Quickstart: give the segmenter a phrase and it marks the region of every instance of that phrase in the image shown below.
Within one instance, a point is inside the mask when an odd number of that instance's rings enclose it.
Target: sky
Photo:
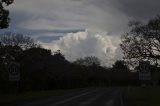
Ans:
[[[120,38],[121,35],[128,30],[127,25],[129,21],[135,20],[146,21],[154,17],[160,13],[160,0],[15,0],[13,4],[7,7],[10,11],[10,16],[11,20],[9,28],[1,31],[2,32],[6,31],[10,31],[20,33],[27,35],[31,37],[41,44],[46,48],[51,49],[53,52],[60,49],[67,59],[74,62],[78,58],[82,58],[88,56],[96,56],[102,61],[102,65],[110,66],[117,60],[122,59],[123,55],[120,49],[119,45],[121,41]]]

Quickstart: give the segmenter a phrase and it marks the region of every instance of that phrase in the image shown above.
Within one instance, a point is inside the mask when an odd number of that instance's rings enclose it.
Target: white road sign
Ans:
[[[139,79],[142,80],[151,80],[151,75],[149,67],[150,66],[150,62],[148,61],[141,61],[139,64],[139,68],[140,66],[139,71]]]
[[[9,81],[19,81],[20,79],[20,70],[19,69],[20,65],[19,64],[15,62],[11,62],[8,67],[9,77]]]

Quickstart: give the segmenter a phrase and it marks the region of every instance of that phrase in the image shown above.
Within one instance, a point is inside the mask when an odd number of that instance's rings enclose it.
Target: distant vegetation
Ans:
[[[130,28],[131,28],[129,32],[124,34],[122,37],[122,42],[120,45],[123,51],[124,55],[124,60],[117,60],[111,68],[107,67],[100,66],[100,60],[94,56],[90,56],[78,59],[73,62],[68,61],[60,50],[53,53],[49,50],[41,47],[41,45],[35,43],[33,39],[29,37],[22,34],[16,33],[5,33],[0,35],[0,93],[6,93],[11,92],[12,89],[16,89],[20,92],[43,90],[47,90],[63,88],[67,89],[68,88],[77,88],[95,86],[109,86],[140,85],[141,82],[138,77],[138,73],[137,71],[134,72],[129,69],[129,65],[132,65],[132,69],[134,66],[136,71],[137,70],[141,68],[138,65],[139,61],[149,61],[152,63],[149,67],[151,74],[151,80],[147,82],[150,84],[160,75],[157,73],[155,74],[156,70],[159,70],[158,65],[160,58],[160,18],[158,15],[156,18],[151,20],[146,24],[142,24],[138,22],[134,21],[129,24]],[[14,62],[18,63],[20,67],[20,81],[9,81],[9,75],[8,68],[10,64]]]
[[[52,54],[51,50],[46,49],[35,43],[34,40],[29,37],[22,35],[24,34],[12,33],[6,33],[0,36],[0,84],[1,82],[0,91],[1,93],[5,93],[9,92],[12,86],[11,83],[16,83],[14,82],[10,82],[8,79],[8,68],[7,70],[8,65],[12,62],[16,62],[20,64],[20,77],[19,86],[18,84],[20,93],[21,92],[37,90],[46,90],[64,88],[76,88],[94,86],[101,86],[122,85],[137,85],[138,82],[137,73],[131,73],[127,66],[126,65],[123,61],[117,61],[113,66],[113,68],[108,68],[100,66],[100,61],[97,57],[91,56],[79,59],[72,63],[65,59],[65,56],[60,52],[62,51],[58,50]]]

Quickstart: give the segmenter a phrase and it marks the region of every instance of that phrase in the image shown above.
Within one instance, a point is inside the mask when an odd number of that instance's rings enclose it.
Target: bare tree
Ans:
[[[26,49],[37,46],[34,42],[35,41],[31,38],[27,36],[22,35],[24,34],[16,33],[9,32],[5,33],[1,35],[0,36],[0,41],[1,45],[7,46],[5,45],[14,46],[18,46],[22,48],[22,49]]]
[[[137,63],[137,61],[147,60],[151,62],[156,62],[154,61],[160,60],[160,16],[158,16],[153,19],[149,20],[146,24],[140,23],[142,22],[133,21],[129,23],[129,28],[130,28],[129,32],[125,33],[121,38],[122,38],[122,43],[120,44],[121,48],[122,49],[124,54],[124,58],[129,62],[133,62]]]

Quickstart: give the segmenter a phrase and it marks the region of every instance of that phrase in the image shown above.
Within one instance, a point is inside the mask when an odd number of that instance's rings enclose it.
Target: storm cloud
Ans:
[[[109,52],[114,51],[116,52],[110,53],[105,57],[110,56],[110,61],[118,59],[122,56],[119,47],[121,33],[122,34],[127,31],[127,27],[128,21],[134,20],[138,20],[145,21],[149,19],[154,17],[160,13],[160,0],[15,0],[14,4],[12,4],[9,8],[11,15],[10,14],[11,20],[10,27],[6,30],[1,30],[1,32],[7,31],[11,31],[23,33],[32,37],[37,41],[40,42],[46,46],[51,47],[51,49],[55,49],[57,47],[61,48],[66,54],[71,52],[74,58],[79,58],[78,56],[88,55],[91,53],[101,58],[100,55],[101,53],[97,52],[96,49],[97,45],[101,44],[99,38],[104,36],[108,38],[107,39],[104,44],[101,48],[106,47],[106,44]],[[77,55],[77,49],[73,48],[75,42],[76,48],[80,48],[80,50],[84,52],[83,55]],[[86,40],[82,41],[77,41],[76,37],[86,37]],[[91,46],[91,50],[89,49],[87,41]],[[65,40],[65,45],[62,45],[62,38],[64,42]],[[70,60],[73,60],[72,57],[67,55]],[[78,44],[78,42],[83,42],[87,42],[82,44],[82,43]],[[92,33],[87,34],[86,30]],[[96,44],[98,40],[99,44]],[[68,45],[68,47],[65,46]],[[98,36],[100,37],[95,37]]]
[[[58,40],[55,40],[50,43],[42,43],[43,46],[47,48],[51,48],[53,50],[51,51],[61,50],[62,52],[68,60],[73,61],[74,61],[79,58],[82,58],[88,56],[95,56],[99,58],[102,62],[102,65],[109,66],[115,61],[115,55],[113,55],[117,53],[120,52],[115,50],[118,50],[117,47],[112,44],[112,41],[111,41],[109,36],[106,36],[106,34],[94,34],[88,31],[84,31],[86,32],[70,33],[68,33],[68,34],[62,37]]]

